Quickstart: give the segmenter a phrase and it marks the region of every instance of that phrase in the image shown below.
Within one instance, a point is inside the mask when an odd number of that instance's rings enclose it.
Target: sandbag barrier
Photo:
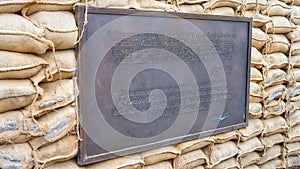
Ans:
[[[73,78],[76,64],[74,46],[79,34],[74,20],[73,5],[80,0],[15,0],[0,2],[0,91],[0,168],[14,168],[81,169],[85,168],[94,169],[98,168],[113,169],[166,169],[243,168],[247,169],[266,168],[288,168],[300,166],[300,27],[300,0],[194,0],[117,0],[113,1],[103,0],[88,1],[88,3],[101,7],[114,8],[129,8],[190,13],[253,17],[253,23],[249,117],[249,127],[239,130],[185,142],[177,145],[165,147],[130,156],[114,159],[84,167],[79,167],[74,158],[77,153],[78,146],[77,127],[77,115],[74,99],[77,93]]]

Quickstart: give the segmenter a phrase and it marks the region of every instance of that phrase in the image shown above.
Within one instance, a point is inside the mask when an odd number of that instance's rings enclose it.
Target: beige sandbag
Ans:
[[[285,132],[287,130],[288,126],[286,121],[283,117],[279,116],[275,116],[277,117],[268,118],[270,119],[265,119],[263,120],[264,128],[263,133],[265,136],[269,136],[277,133]]]
[[[296,110],[295,112],[291,112],[288,117],[287,120],[288,118],[288,123],[290,127],[297,125],[299,125],[300,123],[300,110]]]
[[[160,148],[144,152],[141,153],[141,156],[143,160],[144,158],[145,165],[150,165],[163,161],[173,159],[178,155],[180,154],[180,152],[176,147],[172,146],[168,146],[166,147]]]
[[[32,149],[31,148],[28,143],[24,143],[22,144],[15,144],[1,145],[0,152],[0,168],[5,169],[29,169],[33,167]]]
[[[210,167],[214,166],[220,163],[220,162],[230,158],[234,156],[239,153],[239,151],[236,145],[233,141],[229,141],[222,144],[215,144],[214,146],[210,146],[203,148],[203,150],[207,157],[209,157]]]
[[[247,154],[242,157],[241,158],[241,165],[244,167],[254,164],[255,164],[259,161],[261,157],[258,152],[251,152]]]
[[[263,58],[262,54],[256,49],[257,48],[251,47],[251,65],[252,67],[261,68],[263,64]]]
[[[142,169],[144,162],[140,156],[138,155],[130,155],[132,156],[127,156],[110,160],[105,161],[100,163],[97,163],[87,166],[86,165],[86,169],[122,169]]]
[[[289,167],[293,167],[300,166],[300,156],[288,156],[287,159],[287,166]]]
[[[266,118],[270,118],[276,116],[278,116],[282,114],[286,111],[286,105],[284,101],[281,101],[276,105],[266,107],[264,111],[263,112],[263,117]]]
[[[259,85],[259,84],[252,82],[250,82],[250,102],[259,102],[263,100],[264,96],[264,95],[263,91],[262,86]]]
[[[298,27],[298,28],[287,34],[286,35],[288,39],[292,42],[295,42],[300,41],[300,27]]]
[[[96,0],[95,2],[97,7],[101,7],[106,8],[108,7],[113,8],[139,8],[139,6],[136,0],[109,0],[105,1],[101,0]]]
[[[259,169],[261,168],[256,165],[251,165],[244,168],[245,169]]]
[[[41,28],[43,28],[45,32],[45,38],[53,42],[56,50],[69,49],[73,48],[75,47],[75,43],[77,39],[78,33],[78,28],[77,28],[74,14],[72,12],[64,11],[58,11],[52,12],[42,11],[29,16],[30,20]]]
[[[279,102],[278,99],[283,99],[281,98],[285,97],[286,91],[286,87],[283,85],[275,85],[277,86],[272,86],[265,89],[266,93],[266,98],[264,102],[264,104],[269,106],[278,105]]]
[[[261,13],[268,15],[269,16],[285,16],[289,15],[292,11],[292,8],[288,5],[285,3],[278,0],[270,0],[270,3],[268,9],[267,9]]]
[[[268,35],[263,31],[259,28],[252,28],[252,46],[258,49],[261,49],[266,43],[267,42],[269,41]]]
[[[256,68],[255,67],[251,67],[250,72],[250,80],[253,82],[258,82],[263,80],[263,76],[261,72]]]
[[[76,117],[76,112],[75,108],[70,105],[67,106],[53,111],[52,111],[38,119],[38,124],[42,127],[44,132],[45,132],[45,136],[35,138],[29,141],[30,144],[34,150],[38,149],[40,147],[60,139],[73,129],[74,129],[77,122]]]
[[[77,163],[76,159],[73,159],[63,162],[56,163],[49,166],[44,169],[84,169],[87,167],[81,167],[77,165]]]
[[[146,166],[145,165],[143,169],[173,169],[172,163],[169,161],[162,161],[164,162],[160,162],[152,165]]]
[[[230,16],[234,16],[235,14],[235,12],[233,8],[229,7],[217,7],[219,8],[215,8],[211,10],[208,12],[207,13],[215,15],[219,15]]]
[[[205,167],[203,166],[198,166],[194,168],[192,169],[205,169]]]
[[[42,68],[47,66],[48,64],[45,60],[32,54],[19,53],[15,52],[4,51],[0,51],[0,79],[23,79],[28,78],[38,73]]]
[[[212,168],[217,169],[240,169],[241,167],[239,163],[236,158],[230,158],[230,159],[223,161]]]
[[[267,149],[265,153],[266,154],[263,154],[261,159],[260,160],[257,164],[262,164],[274,159],[275,159],[279,156],[280,156],[282,152],[282,147],[280,145],[276,145],[272,147]]]
[[[180,5],[179,10],[180,8],[180,12],[186,13],[199,14],[203,13],[203,7],[199,4],[195,4],[191,5]]]
[[[300,10],[299,12],[300,8],[299,6],[293,6],[292,9],[293,7],[292,13],[291,11],[290,17],[293,23],[297,25],[300,25]]]
[[[267,69],[274,68],[283,68],[287,66],[288,64],[288,57],[283,53],[271,53],[266,55],[265,54],[265,58],[264,60],[266,63],[266,67]]]
[[[299,68],[300,66],[300,54],[298,55],[292,56],[291,59],[291,63],[290,64],[294,67],[295,67]]]
[[[264,147],[258,138],[259,137],[254,137],[246,141],[242,142],[240,142],[238,146],[240,150],[239,156],[242,156],[248,153],[255,151],[262,151]]]
[[[263,51],[263,53],[272,53],[279,52],[286,53],[289,49],[290,44],[288,39],[287,38],[284,34],[275,34],[273,35],[269,35],[269,36],[271,40],[271,41],[267,43]]]
[[[249,103],[249,117],[252,119],[256,119],[262,117],[262,116],[263,110],[262,112],[262,107],[261,103]]]
[[[26,109],[31,111],[32,115],[38,117],[43,115],[50,111],[67,105],[74,101],[76,96],[76,88],[73,80],[71,79],[64,79],[60,81],[51,82],[47,83],[41,83],[40,86],[43,90],[44,91],[42,96],[31,105],[26,107]]]
[[[33,1],[35,0],[1,0],[0,3],[0,13],[14,13],[19,11],[23,8],[31,3],[35,2]]]
[[[200,149],[213,143],[214,141],[213,137],[207,137],[203,138],[190,141],[187,141],[179,144],[175,147],[182,153],[180,154],[183,154],[196,150]]]
[[[294,0],[294,5],[300,6],[300,0]]]
[[[300,53],[300,41],[296,42],[295,42],[291,44],[290,50],[292,55],[294,56],[295,55],[299,55]]]
[[[44,35],[44,30],[37,27],[31,22],[28,20],[19,15],[15,14],[2,13],[4,14],[0,14],[0,42],[1,40],[0,46],[0,50],[6,50],[10,51],[21,52],[41,54],[45,52],[50,46],[54,46],[52,42],[41,37]]]
[[[78,137],[75,135],[68,135],[63,138],[62,139],[50,144],[45,147],[39,148],[38,150],[34,150],[32,154],[33,154],[35,166],[36,168],[41,167],[45,167],[57,162],[66,161],[76,156],[78,148]]]
[[[208,1],[210,0],[178,0],[178,3],[179,5],[184,4],[200,4]]]
[[[21,108],[26,106],[32,103],[37,94],[36,88],[33,85],[30,81],[31,80],[0,80],[0,113],[3,112],[7,111]]]
[[[273,135],[267,136],[265,136],[261,138],[261,140],[262,144],[266,147],[264,148],[269,148],[275,146],[273,145],[279,144],[285,142],[285,138],[282,134],[278,133]]]
[[[205,155],[201,149],[184,154],[178,155],[174,160],[173,164],[175,169],[188,169],[196,167],[202,165],[208,164],[208,159],[206,155]]]
[[[275,160],[271,160],[261,165],[260,164],[260,169],[280,169],[284,168],[284,166],[283,161],[278,158],[273,159]]]
[[[254,11],[243,11],[242,14],[243,16],[251,18],[250,17],[254,18],[253,19],[253,22],[252,23],[253,27],[261,27],[266,24],[266,23],[271,22],[271,18],[265,15],[263,15]]]
[[[259,119],[249,119],[248,124],[249,125],[245,128],[239,129],[239,133],[241,134],[241,140],[243,141],[247,141],[249,139],[254,137],[258,135],[263,131],[264,127],[262,121]]]
[[[294,2],[295,0],[280,0],[282,2],[286,3],[286,4],[290,4]],[[296,0],[297,1],[297,0]]]
[[[266,87],[274,85],[282,84],[287,81],[286,76],[287,76],[286,72],[280,69],[269,69],[264,75],[264,86]]]
[[[290,142],[295,142],[300,141],[300,125],[299,125],[292,127],[288,130],[287,134],[288,138],[287,136],[287,142],[292,143]]]
[[[289,156],[300,155],[300,142],[296,142],[292,143],[287,143],[285,147],[286,147],[288,157]]]
[[[266,9],[268,6],[268,1],[266,0],[245,0],[245,10],[256,10],[260,11]]]
[[[277,34],[288,33],[292,31],[298,27],[294,26],[293,26],[287,18],[282,16],[272,16],[272,22],[270,22],[263,26],[263,30],[267,30],[268,33],[275,33]]]
[[[237,140],[238,138],[238,132],[237,130],[235,131],[225,132],[225,133],[214,135],[213,137],[216,144],[224,143],[231,140]]]
[[[152,0],[138,0],[138,5],[141,9],[145,10],[158,11],[162,11],[173,12],[178,11],[178,9],[176,5],[174,4],[168,4],[167,2]],[[132,2],[134,1],[130,1]],[[129,3],[131,4],[133,3]],[[119,6],[118,8],[120,8]],[[133,8],[135,8],[134,6]]]
[[[242,5],[242,1],[240,0],[212,0],[210,1],[203,4],[203,5],[205,9],[211,9],[219,7],[228,7],[237,8],[241,6]]]
[[[73,5],[80,1],[78,0],[41,0],[37,0],[39,1],[35,1],[35,3],[31,4],[22,10],[22,13],[25,15],[30,15],[36,12],[43,11],[72,11],[73,9]]]
[[[295,85],[288,88],[288,92],[287,97],[288,97],[290,101],[299,101],[300,99],[300,83],[298,82],[294,84]]]
[[[300,101],[295,101],[297,102],[290,102],[288,107],[287,107],[289,111],[289,112],[293,112],[300,109]]]

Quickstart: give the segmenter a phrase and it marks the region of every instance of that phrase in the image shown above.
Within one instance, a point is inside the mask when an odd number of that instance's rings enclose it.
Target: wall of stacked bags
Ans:
[[[74,46],[78,37],[78,33],[73,12],[73,5],[80,0],[12,0],[0,2],[0,169],[15,168],[79,169],[83,168],[94,169],[98,168],[112,169],[196,169],[213,168],[217,169],[238,168],[254,169],[261,168],[271,169],[276,168],[289,168],[300,166],[300,25],[300,0],[189,0],[167,0],[163,1],[147,0],[108,0],[88,1],[90,5],[102,7],[129,8],[192,13],[199,13],[223,15],[253,17],[253,25],[250,96],[250,115],[249,126],[243,129],[153,150],[130,156],[115,159],[83,167],[77,166],[75,159],[78,147],[77,124],[77,113],[74,101],[78,92],[73,78],[76,64]]]

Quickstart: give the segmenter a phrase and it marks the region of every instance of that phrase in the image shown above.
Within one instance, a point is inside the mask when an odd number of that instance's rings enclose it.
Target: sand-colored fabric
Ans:
[[[68,11],[56,11],[52,12],[42,11],[29,16],[29,19],[34,23],[45,31],[45,38],[53,42],[56,50],[70,49],[75,47],[75,43],[77,39],[78,33],[78,29],[76,25],[75,17],[73,13]]]
[[[280,52],[284,53],[288,52],[290,44],[288,39],[287,38],[284,34],[277,34],[271,35],[269,34],[270,41],[267,43],[263,51],[263,53],[271,53]]]
[[[67,105],[74,101],[75,99],[76,88],[73,80],[71,79],[64,79],[60,81],[58,81],[45,83],[41,83],[40,86],[43,90],[44,91],[42,96],[35,102],[31,105],[26,107],[27,110],[30,110],[33,116],[41,116],[53,110]]]
[[[206,12],[209,14],[217,15],[230,16],[234,16],[235,14],[235,10],[233,8],[229,7],[217,7],[219,8],[215,8],[209,11]]]
[[[260,169],[276,169],[276,168],[280,169],[284,167],[284,164],[282,160],[278,158],[273,159],[275,160],[271,160],[261,165],[260,164]]]
[[[294,55],[296,56],[292,56],[291,59],[291,63],[290,64],[294,67],[298,67],[299,69],[300,65],[300,55]]]
[[[199,14],[203,13],[203,7],[199,4],[195,4],[191,5],[180,5],[179,10],[180,8],[180,12],[187,13]]]
[[[22,144],[15,144],[1,145],[0,154],[0,168],[5,169],[16,169],[14,168],[21,169],[28,169],[33,167],[32,149],[28,143],[24,143]]]
[[[17,52],[33,53],[40,54],[44,53],[50,46],[53,46],[52,42],[43,38],[44,34],[44,30],[39,28],[33,24],[33,23],[21,16],[16,14],[2,13],[4,14],[0,14],[0,39],[1,43],[0,44],[0,50],[5,50]]]
[[[264,147],[260,140],[259,141],[258,137],[254,137],[246,141],[242,142],[240,142],[238,146],[240,150],[240,151],[239,155],[242,156],[248,153],[255,151],[262,151]]]
[[[138,0],[137,2],[139,7],[144,10],[159,11],[176,12],[179,10],[175,4],[168,4],[167,2],[152,0]],[[135,6],[135,5],[133,1],[132,1],[128,4],[132,4],[129,6]],[[136,7],[131,7],[134,8]],[[120,8],[119,6],[118,8]]]
[[[275,159],[279,156],[280,156],[282,152],[282,147],[280,145],[276,145],[272,147],[271,147],[266,150],[265,154],[263,154],[261,159],[260,160],[257,164],[263,164],[271,160]]]
[[[261,68],[263,64],[263,57],[261,53],[256,48],[252,47],[251,48],[251,65],[252,67]]]
[[[258,49],[261,49],[266,43],[266,42],[270,40],[268,37],[268,36],[264,31],[259,28],[252,28],[252,46]]]
[[[261,138],[261,140],[262,144],[266,147],[264,148],[270,148],[277,144],[279,144],[285,142],[285,138],[283,134],[278,133],[273,135],[267,136],[265,136]]]
[[[178,0],[178,3],[179,5],[184,4],[191,4],[189,5],[194,4],[199,4],[210,1],[208,0]]]
[[[227,160],[223,161],[212,168],[217,169],[240,169],[241,167],[239,163],[236,158],[232,157],[234,158],[231,158]]]
[[[211,9],[219,7],[228,7],[237,8],[241,6],[242,5],[242,1],[240,0],[211,0],[211,1],[204,3],[203,4],[204,8],[207,9]]]
[[[77,162],[76,159],[73,159],[63,162],[56,163],[49,166],[44,169],[86,169],[86,167],[82,167],[78,165],[77,166]]]
[[[259,102],[263,100],[264,96],[264,94],[262,86],[259,85],[259,84],[252,82],[250,82],[250,102]]]
[[[278,52],[280,53],[272,53],[265,55],[265,56],[264,60],[266,64],[266,68],[268,69],[275,68],[283,68],[287,66],[288,64],[288,58],[284,53]]]
[[[252,120],[253,119],[261,118],[263,113],[262,108],[262,104],[260,103],[249,103],[249,116]]]
[[[231,140],[237,140],[238,138],[238,131],[236,130],[234,131],[227,132],[220,134],[214,135],[213,137],[216,144],[224,143]]]
[[[298,27],[294,26],[293,26],[287,18],[282,16],[273,16],[271,17],[272,21],[263,26],[263,30],[265,30],[269,33],[275,33],[277,34],[288,33],[292,31]]]
[[[299,25],[300,25],[300,7],[298,6],[292,6],[292,11],[290,15],[291,20],[294,24]]]
[[[300,125],[299,125],[292,127],[288,130],[287,134],[288,138],[287,136],[287,142],[292,143],[290,142],[295,142],[300,141]]]
[[[164,162],[160,162],[152,165],[144,166],[144,168],[142,169],[173,169],[172,163],[169,161],[162,161]]]
[[[145,165],[150,165],[163,161],[173,159],[178,155],[180,154],[180,152],[176,147],[172,146],[168,146],[166,147],[165,147],[148,151],[144,152],[141,153],[141,157],[142,157],[145,163]]]
[[[42,68],[47,66],[48,64],[45,60],[35,55],[31,54],[21,53],[6,51],[0,51],[0,79],[23,79],[28,78],[38,73]]]
[[[296,126],[294,125],[299,125],[300,123],[300,110],[297,110],[294,112],[289,113],[289,116],[287,118],[288,125],[291,127]]]
[[[283,85],[275,85],[277,86],[272,86],[265,89],[266,94],[266,98],[265,99],[264,104],[269,106],[278,105],[279,101],[278,99],[281,99],[285,97],[286,93],[286,87]]]
[[[192,168],[194,169],[205,169],[205,167],[203,166],[198,166],[196,167]]]
[[[294,5],[300,6],[300,0],[294,0]]]
[[[296,142],[292,143],[285,144],[287,145],[285,146],[287,151],[287,155],[289,156],[300,155],[300,142]]]
[[[290,102],[288,107],[287,107],[290,113],[291,113],[299,109],[300,109],[300,101],[295,101],[297,102]]]
[[[282,115],[284,112],[285,114],[286,109],[286,105],[284,101],[281,101],[276,105],[265,107],[265,110],[263,112],[263,117],[266,118],[273,118],[271,117]]]
[[[282,84],[287,81],[287,77],[286,79],[287,73],[281,69],[269,69],[264,75],[264,86],[266,87],[275,85]]]
[[[293,167],[300,166],[300,157],[298,156],[288,156],[287,159],[287,166],[289,167]]]
[[[288,5],[285,3],[278,0],[270,0],[270,3],[268,9],[267,9],[261,13],[268,15],[269,16],[285,16],[289,15],[292,11],[292,8]]]
[[[291,53],[294,57],[294,55],[299,55],[300,53],[300,41],[299,41],[292,43],[290,48],[291,52]]]
[[[71,159],[77,155],[78,145],[78,137],[75,135],[68,135],[57,141],[44,147],[42,147],[36,150],[33,150],[33,154],[35,166],[36,168],[41,167],[45,167],[57,162],[66,161],[70,159]]]
[[[269,136],[277,133],[285,132],[287,130],[288,126],[286,121],[283,117],[279,116],[275,116],[277,117],[274,117],[267,119],[262,120],[264,125],[264,129],[263,133],[265,136]]]
[[[254,11],[243,11],[242,14],[243,16],[251,18],[250,17],[254,18],[253,19],[253,23],[252,21],[253,27],[261,27],[266,24],[266,23],[271,22],[271,18],[265,15],[259,14],[261,13],[257,13]]]
[[[236,146],[235,142],[231,141],[220,144],[216,144],[213,146],[211,146],[203,148],[203,150],[205,154],[209,159],[210,165],[211,167],[216,165],[220,163],[220,162],[230,158],[234,156],[239,153],[238,147]]]
[[[100,0],[96,0],[98,1],[94,1],[96,2],[96,6],[98,7],[102,7],[107,8],[107,7],[112,8],[139,8],[139,5],[136,0],[104,0],[106,1]]]
[[[68,105],[68,106],[52,111],[38,119],[38,124],[42,127],[44,132],[45,132],[45,135],[40,137],[35,138],[29,141],[30,144],[34,150],[38,149],[40,147],[60,139],[73,129],[75,128],[76,122],[76,111],[74,106]]]
[[[247,154],[242,157],[241,158],[241,165],[244,167],[246,167],[250,165],[255,164],[259,161],[261,157],[259,153],[257,152],[251,152]]]
[[[261,134],[264,129],[264,126],[262,120],[258,119],[249,119],[248,124],[249,125],[245,128],[239,129],[239,133],[241,134],[241,139],[242,141],[246,141],[251,138],[255,137],[260,134]]]
[[[3,112],[7,111],[21,108],[26,106],[32,103],[32,102],[36,96],[37,92],[36,89],[30,81],[31,80],[0,80],[0,113]]]
[[[299,101],[300,99],[300,83],[298,82],[296,83],[292,86],[288,88],[288,92],[287,97],[292,101]]]
[[[266,0],[245,0],[244,2],[246,3],[244,4],[245,6],[244,10],[255,10],[259,11],[264,10],[268,7],[268,1]]]
[[[133,155],[132,156],[128,156],[114,159],[105,161],[100,163],[93,164],[89,166],[86,167],[86,169],[122,169],[142,169],[142,167],[144,164],[144,162],[140,155]]]
[[[256,165],[251,165],[244,168],[245,169],[260,169],[260,167]]]
[[[25,15],[30,15],[36,12],[43,11],[72,11],[73,9],[73,5],[80,1],[78,0],[42,0],[38,0],[28,6],[24,8],[23,7],[22,13]]]
[[[295,42],[300,41],[300,27],[298,27],[298,28],[287,34],[286,35],[288,39],[292,42]]]
[[[263,76],[261,72],[256,68],[255,67],[251,67],[250,72],[250,80],[253,82],[258,82],[263,80]]]
[[[204,137],[206,138],[196,139],[191,141],[187,141],[179,144],[176,146],[179,151],[180,151],[182,155],[183,154],[196,150],[200,149],[213,143],[214,141],[213,137]]]
[[[35,0],[4,0],[0,1],[0,13],[15,13],[19,11],[23,8],[31,3],[35,2],[33,1]]]
[[[208,158],[203,152],[200,148],[199,150],[194,150],[196,151],[189,152],[185,154],[178,155],[174,160],[174,168],[179,169],[188,169],[196,167],[201,165],[205,165],[208,164]]]

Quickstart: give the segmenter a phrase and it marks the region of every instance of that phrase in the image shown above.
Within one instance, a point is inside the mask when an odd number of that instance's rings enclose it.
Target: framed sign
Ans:
[[[86,8],[82,6],[76,6],[76,16],[79,28],[83,34],[77,49],[78,70],[77,74],[80,93],[78,100],[80,119],[80,131],[81,137],[78,162],[82,165],[140,152],[189,140],[238,129],[247,125],[248,113],[249,80],[250,74],[251,28],[252,22],[250,18],[156,12],[119,9],[105,9],[89,7],[85,15]],[[84,28],[82,27],[86,16],[88,21]]]

